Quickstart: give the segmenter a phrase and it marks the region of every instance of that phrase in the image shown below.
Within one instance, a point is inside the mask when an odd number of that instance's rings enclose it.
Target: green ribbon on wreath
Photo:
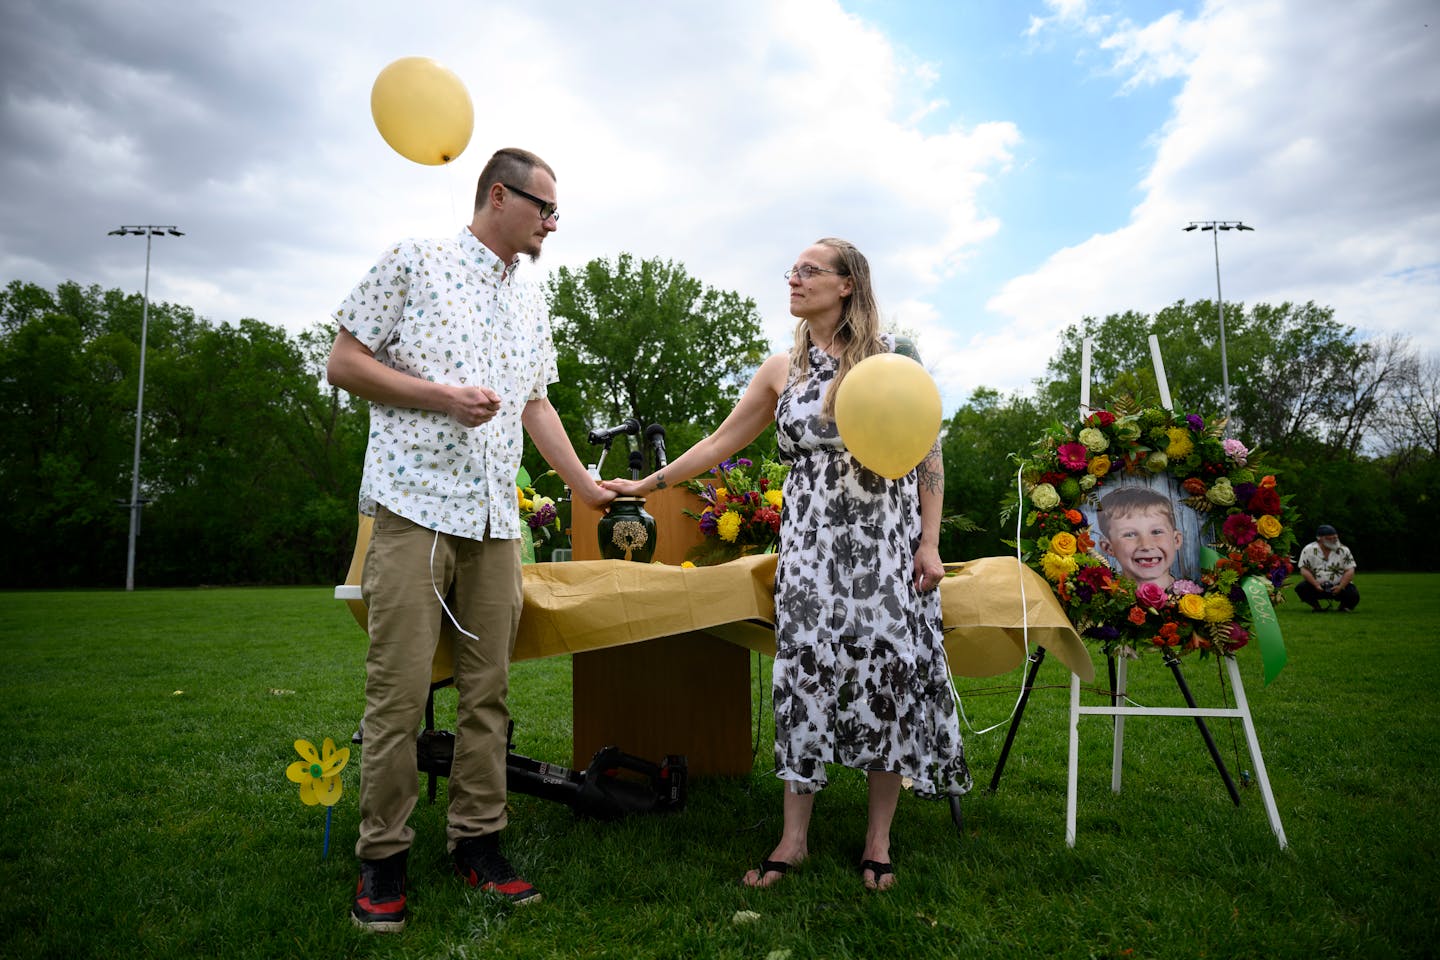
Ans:
[[[1288,657],[1278,619],[1270,599],[1268,585],[1263,578],[1252,575],[1243,579],[1240,585],[1250,607],[1253,632],[1260,650],[1264,672],[1264,682],[1267,686],[1280,672],[1287,663]],[[1207,569],[1213,568],[1220,558],[1217,552],[1208,546],[1201,545],[1201,564]]]

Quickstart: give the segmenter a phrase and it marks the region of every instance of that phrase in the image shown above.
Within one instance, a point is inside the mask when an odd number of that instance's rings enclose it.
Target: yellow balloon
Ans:
[[[920,363],[896,353],[871,355],[850,370],[838,388],[835,410],[838,431],[850,453],[865,467],[889,479],[898,479],[913,470],[930,451],[938,435],[942,417],[942,405],[938,388]]]
[[[427,165],[439,165],[454,160],[467,146],[473,131],[474,117],[472,102],[464,85],[455,73],[432,59],[423,57],[405,57],[392,62],[379,73],[372,88],[371,107],[375,124],[387,144],[407,159]]]

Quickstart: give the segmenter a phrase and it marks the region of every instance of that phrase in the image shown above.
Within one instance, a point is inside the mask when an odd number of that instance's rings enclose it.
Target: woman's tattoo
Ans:
[[[938,440],[917,469],[917,480],[920,488],[925,491],[943,493],[943,461],[941,455]]]
[[[666,489],[667,485],[665,481],[665,477],[663,471],[657,475],[656,482],[656,489]]]

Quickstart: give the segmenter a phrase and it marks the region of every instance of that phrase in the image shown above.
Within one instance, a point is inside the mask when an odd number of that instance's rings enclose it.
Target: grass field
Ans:
[[[1280,609],[1291,661],[1276,682],[1264,689],[1255,650],[1240,658],[1289,849],[1279,850],[1254,787],[1233,807],[1190,719],[1145,718],[1127,722],[1124,791],[1110,792],[1108,721],[1082,717],[1078,846],[1064,845],[1068,673],[1051,657],[1044,666],[997,793],[986,793],[1006,728],[966,736],[977,789],[965,801],[965,836],[957,836],[945,806],[902,796],[892,848],[900,885],[884,895],[864,894],[855,867],[865,819],[863,778],[838,770],[817,805],[809,862],[771,891],[742,890],[734,881],[773,845],[779,826],[781,788],[770,772],[770,732],[764,728],[751,777],[696,781],[685,812],[604,825],[575,819],[565,806],[514,796],[508,851],[546,898],[542,905],[513,909],[471,891],[446,871],[443,801],[416,809],[409,929],[388,939],[357,932],[345,916],[355,877],[359,751],[346,770],[328,858],[321,859],[324,812],[302,806],[284,773],[295,738],[348,740],[362,709],[363,636],[328,588],[0,594],[0,725],[0,955],[7,958],[722,957],[798,960],[826,957],[1433,957],[1440,930],[1440,786],[1435,738],[1440,726],[1440,574],[1367,574],[1357,613],[1316,615],[1294,601]],[[520,752],[569,764],[570,686],[568,659],[518,664],[511,697]],[[957,681],[975,730],[1004,721],[1019,689],[1019,670],[1007,677]],[[1131,670],[1131,697],[1147,705],[1181,705],[1168,671],[1150,657]],[[1187,659],[1185,675],[1201,703],[1221,704],[1216,662]],[[1251,767],[1237,723],[1210,721],[1231,770]]]

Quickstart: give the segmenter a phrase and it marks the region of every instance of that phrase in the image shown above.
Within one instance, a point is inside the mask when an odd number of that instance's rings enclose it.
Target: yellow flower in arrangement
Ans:
[[[741,517],[737,512],[727,511],[719,516],[716,522],[717,533],[721,540],[728,542],[734,542],[738,536],[741,525]]]
[[[1235,610],[1233,604],[1226,596],[1218,594],[1210,594],[1204,597],[1204,620],[1213,623],[1227,623],[1235,618]]]
[[[1196,594],[1187,594],[1180,597],[1177,603],[1177,607],[1180,613],[1189,618],[1197,620],[1204,619],[1206,614],[1206,605],[1203,596]]]
[[[693,569],[697,566],[692,562],[688,560],[684,560],[680,565],[682,569]]]
[[[1279,536],[1283,529],[1283,526],[1278,518],[1273,515],[1263,515],[1256,522],[1257,529],[1260,535],[1268,539],[1273,539]]]
[[[1191,431],[1184,427],[1169,427],[1167,433],[1169,440],[1167,447],[1167,453],[1169,457],[1178,460],[1182,460],[1190,455],[1194,450],[1194,445],[1190,435]]]
[[[1050,550],[1063,557],[1070,557],[1076,552],[1078,545],[1074,535],[1067,532],[1061,532],[1051,538]]]
[[[1063,556],[1052,551],[1046,553],[1042,559],[1042,565],[1045,576],[1053,582],[1057,583],[1077,569],[1078,565],[1073,556]]]
[[[781,490],[777,489],[769,489],[764,493],[763,498],[771,507],[777,510],[781,508],[783,500],[783,494]]]
[[[1107,475],[1111,468],[1111,460],[1109,456],[1103,455],[1092,458],[1089,462],[1087,471],[1090,476],[1099,477],[1103,477]]]
[[[302,759],[291,763],[286,770],[286,778],[300,785],[299,790],[300,799],[304,804],[313,806],[319,804],[331,807],[340,799],[343,789],[339,774],[348,761],[350,751],[347,747],[337,750],[332,739],[327,737],[323,743],[323,752],[318,752],[311,742],[298,738],[293,744]]]

